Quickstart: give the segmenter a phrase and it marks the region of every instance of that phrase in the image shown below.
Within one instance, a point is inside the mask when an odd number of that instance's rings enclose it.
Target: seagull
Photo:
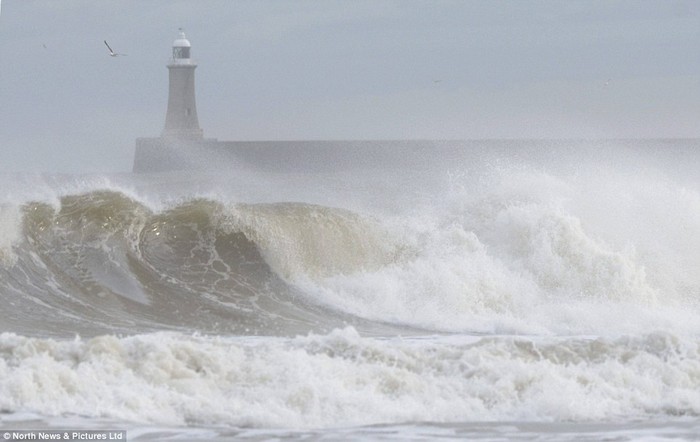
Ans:
[[[128,54],[115,53],[105,40],[104,43],[107,47],[110,53],[110,56],[113,57],[121,56],[125,56]]]

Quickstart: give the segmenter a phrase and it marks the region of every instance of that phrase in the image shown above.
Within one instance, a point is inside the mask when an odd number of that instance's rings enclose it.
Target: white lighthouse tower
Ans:
[[[176,140],[202,140],[203,132],[199,126],[195,98],[195,86],[194,75],[197,65],[190,57],[191,45],[181,28],[178,37],[173,43],[172,61],[166,66],[169,70],[169,96],[165,124],[162,134],[162,138]]]

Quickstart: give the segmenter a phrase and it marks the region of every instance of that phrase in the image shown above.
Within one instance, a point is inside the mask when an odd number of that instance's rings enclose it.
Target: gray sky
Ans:
[[[196,75],[198,113],[205,136],[222,140],[556,138],[699,137],[700,128],[700,2],[693,0],[637,1],[467,1],[388,1],[82,0],[4,0],[0,16],[0,171],[94,172],[131,170],[135,137],[159,136],[163,126],[167,101],[167,61],[179,26],[186,30],[198,66]],[[109,58],[104,40],[127,57]]]

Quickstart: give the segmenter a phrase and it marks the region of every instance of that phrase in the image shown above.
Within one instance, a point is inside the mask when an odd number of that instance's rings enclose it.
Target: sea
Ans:
[[[700,440],[700,140],[620,140],[598,141],[477,140],[463,143],[389,143],[380,160],[358,162],[346,143],[336,149],[331,141],[322,165],[310,157],[308,169],[269,157],[262,166],[246,162],[170,172],[85,174],[5,173],[0,178],[0,435],[21,430],[123,430],[129,441],[174,440],[326,440],[633,441]]]

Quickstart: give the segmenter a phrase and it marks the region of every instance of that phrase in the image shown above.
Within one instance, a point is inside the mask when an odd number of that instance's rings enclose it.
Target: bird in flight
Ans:
[[[128,55],[127,54],[115,53],[106,41],[105,39],[104,43],[107,47],[109,51],[111,57],[124,56]]]

